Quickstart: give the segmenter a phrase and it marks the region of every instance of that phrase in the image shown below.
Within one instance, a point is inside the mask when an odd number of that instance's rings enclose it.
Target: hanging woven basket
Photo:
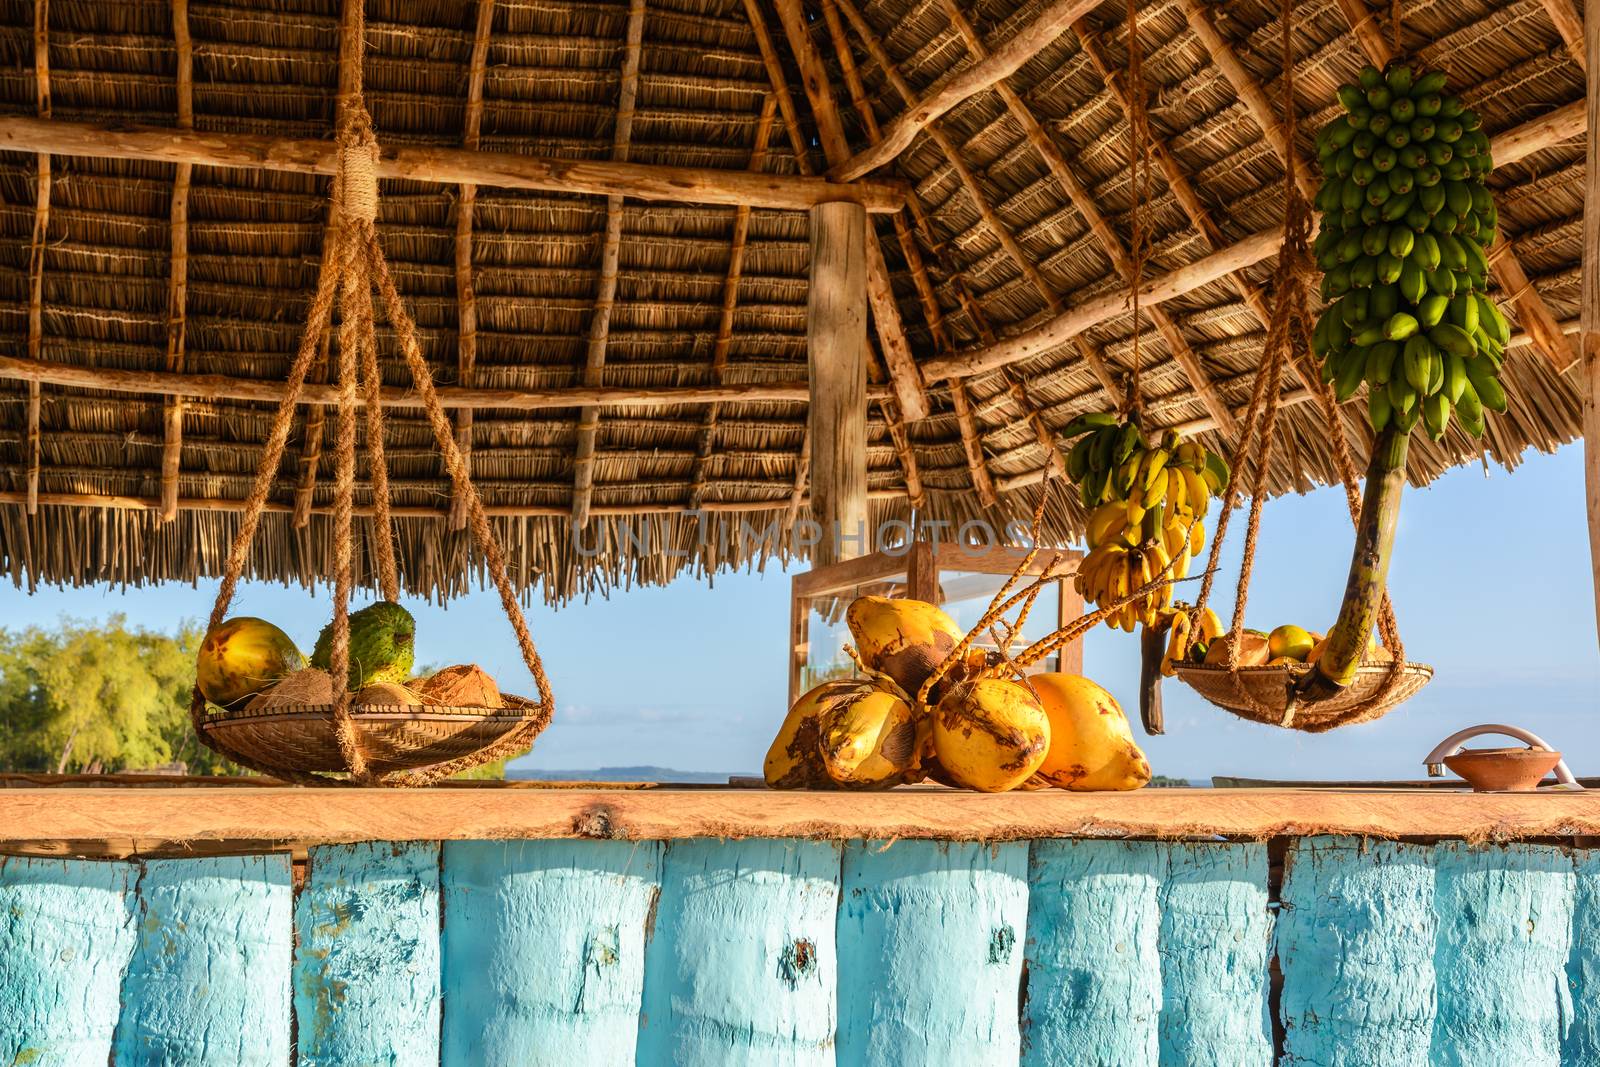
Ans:
[[[554,706],[549,681],[529,634],[498,543],[437,393],[411,318],[395,286],[376,231],[378,143],[360,90],[364,25],[362,0],[347,0],[341,30],[341,53],[351,57],[352,85],[340,93],[337,129],[339,166],[334,179],[323,263],[298,349],[228,556],[209,628],[223,623],[278,472],[302,387],[330,324],[336,296],[339,304],[335,462],[333,617],[329,672],[338,692],[334,703],[221,710],[210,708],[196,685],[189,711],[199,740],[235,762],[283,780],[305,784],[424,785],[526,750],[550,721]],[[503,696],[503,707],[357,706],[342,681],[350,677],[350,619],[357,406],[364,408],[374,518],[372,533],[380,592],[388,602],[399,600],[384,444],[381,374],[376,343],[374,289],[379,297],[476,543],[539,694],[537,700]]]
[[[1349,633],[1360,634],[1358,648],[1364,647],[1374,623],[1388,654],[1384,662],[1361,661],[1348,679],[1320,675],[1328,663],[1246,666],[1239,663],[1246,606],[1286,365],[1293,365],[1319,402],[1357,536],[1356,560],[1352,565],[1352,589],[1356,588],[1357,564],[1380,558],[1382,501],[1395,510],[1404,484],[1405,438],[1392,439],[1393,429],[1380,433],[1366,477],[1373,518],[1369,522],[1336,400],[1312,362],[1308,280],[1315,267],[1310,253],[1311,208],[1297,189],[1293,156],[1284,168],[1285,226],[1274,276],[1274,300],[1263,357],[1242,428],[1195,610],[1197,615],[1207,604],[1232,512],[1238,500],[1245,470],[1251,468],[1250,507],[1225,664],[1174,663],[1175,674],[1208,701],[1244,719],[1312,733],[1377,719],[1411,697],[1432,679],[1432,667],[1407,661],[1382,570],[1375,582],[1362,583],[1360,598],[1347,593]],[[1295,114],[1291,37],[1292,1],[1283,0],[1280,13],[1287,140],[1294,142]]]

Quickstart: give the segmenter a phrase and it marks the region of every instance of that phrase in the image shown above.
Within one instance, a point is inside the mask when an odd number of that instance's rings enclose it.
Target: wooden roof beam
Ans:
[[[43,281],[44,259],[48,238],[52,177],[50,153],[41,151],[38,155],[35,209],[29,256],[28,320],[27,351],[30,360],[40,361],[43,341]],[[42,400],[40,382],[29,382],[26,409],[26,511],[30,516],[37,512],[41,457],[41,416]],[[33,29],[35,70],[36,108],[42,119],[47,120],[50,114],[48,0],[36,0]]]
[[[1582,70],[1587,69],[1584,41],[1584,22],[1574,7],[1572,0],[1542,0],[1543,5],[1562,39],[1570,55]]]
[[[185,363],[188,226],[188,202],[193,164],[179,163],[176,167],[170,205],[170,244],[165,367],[168,372],[182,372]],[[161,506],[158,521],[164,524],[176,518],[183,431],[183,398],[168,398],[163,410],[164,444],[161,466]],[[193,125],[193,54],[188,22],[188,0],[172,0],[171,11],[176,59],[177,124],[180,129],[191,129]]]
[[[649,407],[729,402],[736,403],[772,402],[807,403],[809,393],[803,380],[777,383],[678,387],[587,386],[525,390],[448,386],[435,387],[441,403],[447,409],[469,408],[528,411],[584,407],[642,406]],[[278,404],[286,393],[285,382],[207,374],[175,373],[86,366],[0,356],[0,379],[58,385],[81,389],[160,396],[177,396],[210,400],[233,400]],[[333,406],[339,402],[337,385],[307,382],[301,390],[299,404]],[[386,408],[422,409],[422,401],[412,390],[386,386],[381,393]],[[888,395],[884,386],[868,386],[870,400]]]
[[[601,384],[618,279],[623,207],[623,198],[619,193],[608,196],[606,222],[602,244],[600,277],[588,341],[583,379],[585,386],[595,387]],[[621,163],[628,159],[637,94],[645,4],[644,0],[630,0],[611,160]],[[598,406],[586,406],[581,411],[577,430],[571,515],[574,528],[582,529],[588,522],[594,475],[594,463],[600,415]]]
[[[927,417],[929,406],[922,376],[905,337],[887,265],[875,231],[868,226],[866,245],[869,303],[883,355],[903,418],[915,422]],[[810,101],[825,157],[835,166],[849,157],[849,150],[825,68],[811,40],[801,0],[776,0],[776,9],[802,76],[803,86]],[[754,9],[756,0],[748,0],[748,5]],[[758,7],[752,15],[760,16]]]
[[[724,169],[679,167],[629,162],[568,160],[511,153],[382,143],[377,170],[379,178],[628,197],[667,202],[805,210],[819,203],[842,200],[862,204],[870,213],[891,213],[903,206],[906,190],[903,182],[880,179],[843,183],[815,178]],[[12,115],[0,118],[0,150],[17,151],[333,175],[338,167],[338,148],[332,140],[286,138],[233,132],[223,133],[105,123],[71,122]]]
[[[1584,438],[1585,497],[1595,608],[1600,619],[1600,0],[1587,0],[1585,7],[1586,104],[1585,117],[1587,139],[1581,268],[1581,373],[1579,392],[1582,399],[1582,426]]]
[[[1002,79],[994,86],[1024,134],[1079,213],[1093,237],[1124,282],[1131,285],[1136,277],[1131,255],[1099,209],[1093,197],[1074,172],[1069,162],[1019,94]],[[1175,319],[1156,304],[1145,310],[1204,406],[1231,437],[1238,429],[1227,405],[1214,386],[1207,371],[1187,341]],[[947,17],[973,54],[981,60],[991,54],[956,0],[943,0]]]
[[[1541,295],[1529,280],[1507,236],[1501,233],[1499,246],[1490,255],[1490,268],[1495,281],[1515,310],[1517,318],[1533,339],[1534,346],[1557,368],[1565,367],[1576,351],[1560,330],[1556,319]],[[1369,63],[1381,69],[1393,59],[1393,52],[1381,33],[1357,31],[1359,26],[1370,26],[1370,22],[1356,18],[1361,13],[1353,9],[1354,0],[1341,0],[1340,6],[1351,26],[1352,33]],[[1559,10],[1563,4],[1567,13],[1571,15],[1570,0],[1551,0],[1546,6]],[[1570,25],[1563,32],[1564,39],[1573,29]],[[1582,28],[1580,22],[1577,28],[1580,41]]]
[[[734,318],[748,237],[751,211],[747,205],[735,208],[734,225],[727,271],[725,276],[718,328],[713,344],[711,375],[713,384],[722,385],[733,334]],[[719,405],[711,404],[705,411],[694,465],[690,503],[691,509],[698,507],[703,495],[717,436]],[[765,165],[774,118],[778,104],[776,93],[769,93],[764,97],[749,164],[749,170],[760,171]]]
[[[454,267],[457,308],[458,383],[471,387],[475,374],[477,339],[477,314],[473,267],[473,232],[477,185],[463,182],[458,189],[454,246]],[[465,149],[477,150],[479,143],[488,50],[491,36],[495,0],[478,0],[472,49],[470,55],[462,144]],[[458,448],[469,475],[471,471],[474,412],[469,408],[456,412],[456,432]],[[469,520],[468,510],[460,489],[452,479],[451,529],[465,529]]]
[[[960,72],[922,99],[908,102],[907,110],[889,126],[878,143],[847,159],[834,163],[828,175],[838,180],[846,180],[866,174],[898,157],[924,129],[963,101],[1007,78],[1059,37],[1073,21],[1098,7],[1101,0],[1055,0],[1029,25],[1019,30],[989,57]]]

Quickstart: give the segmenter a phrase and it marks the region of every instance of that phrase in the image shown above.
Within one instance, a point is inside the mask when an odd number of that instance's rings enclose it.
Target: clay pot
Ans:
[[[1497,748],[1493,749],[1466,749],[1444,759],[1445,765],[1472,786],[1475,792],[1509,791],[1524,792],[1533,791],[1562,758],[1559,751],[1531,748]]]

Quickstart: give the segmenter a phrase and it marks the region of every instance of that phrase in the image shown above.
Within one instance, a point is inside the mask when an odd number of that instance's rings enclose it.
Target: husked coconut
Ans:
[[[505,707],[502,697],[495,680],[477,664],[448,666],[415,685],[415,689],[424,703],[443,706],[497,708]]]
[[[315,668],[304,668],[288,675],[271,688],[256,696],[247,706],[247,710],[254,711],[270,708],[304,705],[314,706],[331,704],[335,698],[331,676],[325,671]]]
[[[420,706],[423,702],[422,698],[404,685],[390,682],[382,682],[369,685],[358,691],[353,698],[353,704],[371,706]]]

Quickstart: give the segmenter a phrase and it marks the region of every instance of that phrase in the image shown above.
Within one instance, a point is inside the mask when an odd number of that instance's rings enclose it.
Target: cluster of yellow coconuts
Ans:
[[[869,596],[854,600],[846,615],[862,676],[827,681],[804,694],[794,703],[767,754],[763,773],[770,787],[792,789],[877,789],[924,781],[988,792],[1053,787],[1084,791],[1136,789],[1151,780],[1150,765],[1133,739],[1128,720],[1113,696],[1089,679],[1065,673],[1019,674],[1001,656],[970,648],[970,638],[938,606],[915,600]]]

